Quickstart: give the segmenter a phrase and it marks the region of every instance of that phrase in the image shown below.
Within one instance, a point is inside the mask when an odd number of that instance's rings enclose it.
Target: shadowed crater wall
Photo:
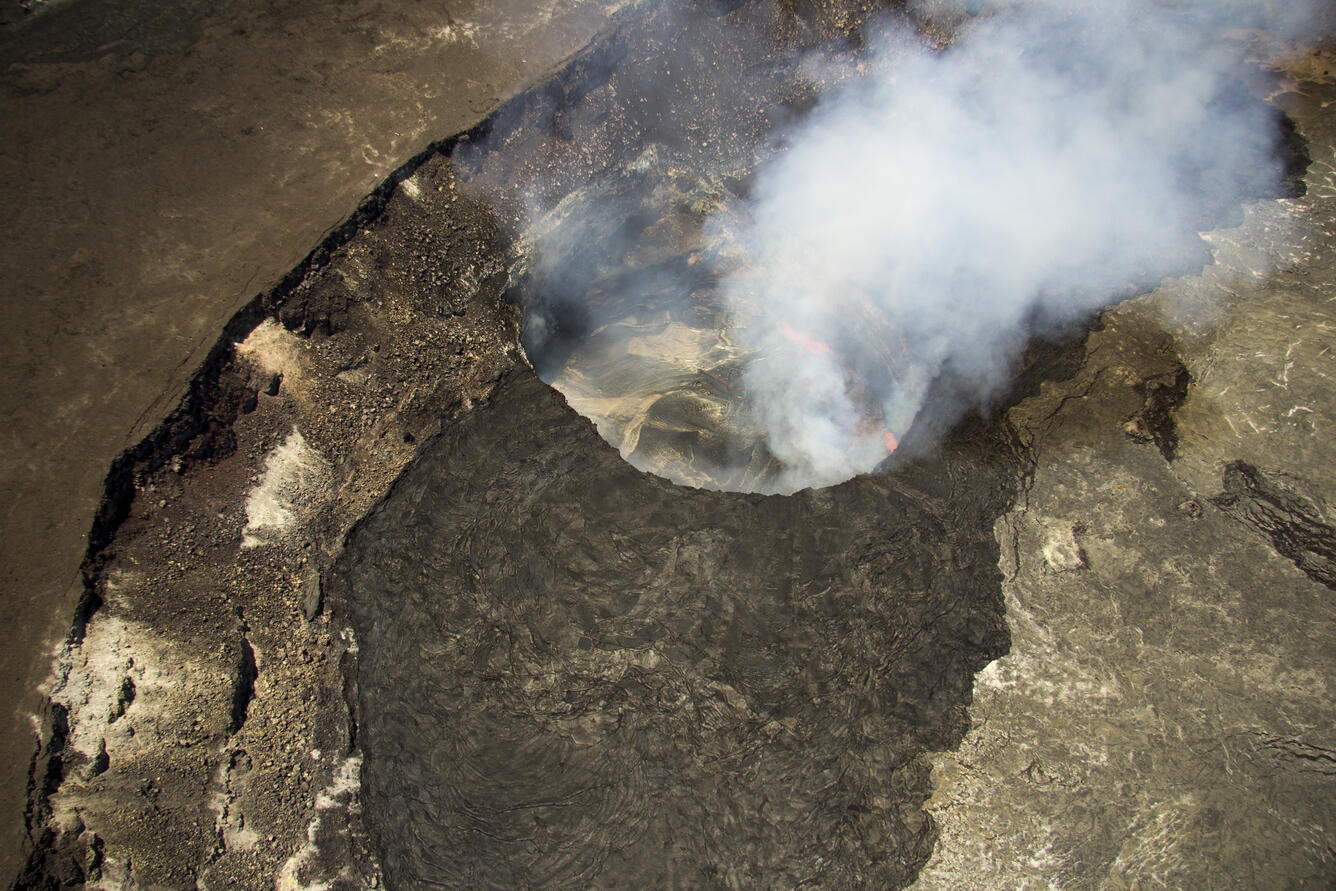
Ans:
[[[365,752],[365,813],[394,887],[857,887],[907,884],[930,853],[935,831],[920,807],[930,791],[925,752],[956,744],[966,725],[973,673],[1007,649],[993,520],[1012,502],[1020,469],[986,432],[894,477],[861,478],[825,491],[770,497],[680,488],[630,467],[554,392],[526,370],[511,373],[490,403],[435,441],[351,538],[330,585],[346,603],[358,633],[359,740]]]

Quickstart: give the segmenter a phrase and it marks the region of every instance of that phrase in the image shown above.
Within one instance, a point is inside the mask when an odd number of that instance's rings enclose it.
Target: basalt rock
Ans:
[[[486,887],[897,887],[909,882],[932,849],[933,829],[920,807],[930,791],[923,753],[954,745],[964,731],[974,672],[1007,649],[993,521],[1014,497],[1019,465],[998,442],[979,435],[906,472],[783,497],[683,489],[631,468],[549,388],[524,369],[510,374],[487,405],[435,441],[351,539],[332,583],[359,633],[360,742],[366,754],[365,811],[394,887]]]

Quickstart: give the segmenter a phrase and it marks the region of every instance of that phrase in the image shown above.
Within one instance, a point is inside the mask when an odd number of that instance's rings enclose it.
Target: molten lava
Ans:
[[[831,348],[828,343],[818,340],[810,335],[794,327],[786,321],[780,321],[779,326],[780,331],[792,342],[807,352],[814,355],[823,355],[831,352]],[[898,439],[890,430],[882,428],[881,433],[888,453],[894,452],[898,447]],[[852,373],[848,366],[841,362],[847,376]],[[859,438],[865,435],[860,433]],[[734,388],[729,386],[730,391]]]
[[[829,344],[818,340],[792,326],[788,322],[780,321],[779,326],[782,333],[790,340],[809,353],[816,355],[828,354],[831,350]]]

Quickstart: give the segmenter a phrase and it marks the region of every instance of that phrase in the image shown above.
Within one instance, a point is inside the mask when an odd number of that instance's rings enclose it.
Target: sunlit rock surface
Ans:
[[[1242,228],[1210,235],[1218,264],[1108,314],[1105,330],[1092,334],[1087,363],[1069,384],[1044,391],[1010,412],[1011,422],[1031,444],[1034,474],[1017,506],[997,523],[1013,651],[979,676],[973,726],[959,752],[937,759],[931,810],[942,828],[938,846],[916,887],[926,889],[1022,887],[1330,887],[1336,864],[1330,841],[1336,824],[1336,709],[1330,688],[1336,673],[1336,607],[1332,587],[1332,499],[1336,462],[1330,431],[1335,416],[1336,192],[1333,57],[1329,54],[1299,60],[1317,79],[1281,97],[1308,139],[1313,160],[1303,198],[1255,205]],[[1119,435],[1114,428],[1136,418],[1146,400],[1123,384],[1129,368],[1166,349],[1177,352],[1192,380],[1176,419],[1178,447],[1170,464],[1152,442]],[[1053,541],[1075,542],[1081,562],[1049,560]],[[1178,374],[1165,365],[1165,386]]]

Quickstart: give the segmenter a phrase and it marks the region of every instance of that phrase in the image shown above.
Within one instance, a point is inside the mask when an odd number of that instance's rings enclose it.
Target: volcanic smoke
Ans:
[[[676,283],[662,266],[637,285],[656,294],[656,309],[695,307],[703,269],[713,278],[712,304],[723,309],[722,335],[746,368],[726,390],[745,395],[749,420],[783,470],[766,481],[767,492],[830,485],[931,446],[933,434],[1005,393],[1021,350],[1031,338],[1080,324],[1101,308],[1155,286],[1164,276],[1197,272],[1211,257],[1199,233],[1236,220],[1243,202],[1278,195],[1285,170],[1279,115],[1246,80],[1261,73],[1244,62],[1247,29],[1267,28],[1273,36],[1301,36],[1310,17],[1292,3],[1281,16],[1265,4],[1228,0],[1002,0],[970,3],[969,16],[945,2],[920,3],[851,52],[808,58],[801,69],[819,94],[811,111],[772,132],[746,197],[727,194],[704,221],[703,243],[716,249],[692,253]],[[634,203],[612,185],[531,210],[536,292],[526,306],[525,346],[547,379],[558,376],[573,340],[619,323],[618,306],[594,272],[637,250]],[[932,46],[908,20],[942,15],[954,23],[942,45]],[[653,101],[663,85],[639,85]],[[652,147],[635,164],[654,164]]]
[[[886,447],[861,433],[870,410],[901,440],[924,410],[931,385],[949,377],[950,404],[929,407],[941,419],[987,403],[1007,385],[1012,364],[1029,336],[1072,322],[1185,268],[1184,260],[1204,252],[1198,233],[1224,208],[1276,192],[1283,171],[1274,112],[1243,88],[1242,44],[1221,38],[1229,25],[1300,25],[1298,14],[1285,23],[1232,19],[1221,5],[1136,1],[1043,2],[998,5],[961,26],[948,47],[930,51],[919,36],[890,28],[790,137],[789,147],[761,172],[744,242],[749,261],[724,276],[723,288],[743,338],[758,355],[784,354],[784,361],[752,363],[744,376],[774,454],[787,466],[787,488],[836,483],[886,460]],[[868,342],[896,342],[899,354],[891,365],[865,354]],[[796,330],[804,340],[829,349],[792,348]]]

